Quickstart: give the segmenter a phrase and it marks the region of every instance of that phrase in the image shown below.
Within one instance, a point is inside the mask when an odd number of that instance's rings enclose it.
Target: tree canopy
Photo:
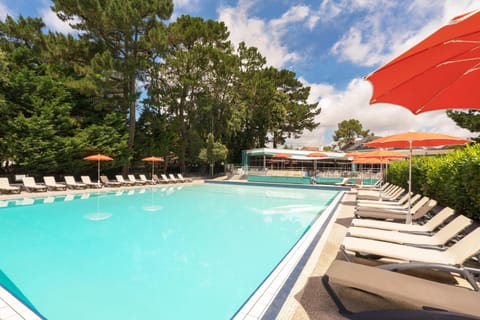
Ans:
[[[334,133],[333,140],[338,143],[340,150],[344,150],[350,145],[358,138],[362,138],[368,136],[373,136],[374,134],[367,129],[363,129],[363,127],[359,120],[355,119],[350,119],[342,121],[338,125],[338,129]]]
[[[48,31],[41,18],[19,17],[15,19],[8,16],[0,25],[0,107],[3,119],[0,123],[0,156],[2,161],[9,160],[16,164],[4,170],[27,172],[31,174],[76,174],[95,169],[82,158],[93,153],[106,153],[115,160],[106,164],[106,169],[117,170],[126,163],[142,165],[141,158],[152,155],[163,156],[168,164],[177,166],[182,171],[204,162],[200,155],[211,135],[219,145],[226,146],[226,161],[240,162],[242,149],[262,147],[272,140],[275,145],[284,143],[286,138],[300,136],[304,130],[311,130],[318,126],[314,119],[320,112],[319,105],[307,103],[310,89],[301,83],[293,72],[269,67],[258,50],[243,43],[236,47],[230,42],[228,28],[221,22],[183,15],[167,25],[163,22],[170,17],[173,11],[172,0],[92,0],[84,1],[54,0],[52,8],[63,21],[70,21],[77,33],[66,35]]]

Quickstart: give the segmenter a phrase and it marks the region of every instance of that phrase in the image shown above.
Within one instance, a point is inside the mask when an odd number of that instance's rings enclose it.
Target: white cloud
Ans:
[[[351,81],[345,91],[340,92],[335,90],[332,86],[323,84],[310,84],[302,79],[303,84],[311,87],[311,102],[318,101],[322,110],[316,120],[320,123],[319,127],[311,132],[305,131],[303,136],[299,139],[287,139],[287,144],[297,147],[307,145],[319,146],[330,144],[333,140],[333,132],[338,128],[338,124],[343,120],[354,119],[359,120],[364,129],[368,129],[380,136],[409,131],[429,131],[464,137],[471,137],[472,135],[469,131],[458,127],[451,119],[447,117],[445,111],[428,112],[418,115],[414,115],[404,107],[382,104],[369,105],[369,101],[372,91],[371,84],[367,81],[358,78]]]
[[[281,17],[276,19],[266,20],[250,16],[250,10],[256,2],[252,0],[240,0],[236,7],[223,7],[218,10],[219,20],[224,22],[230,31],[230,39],[235,45],[243,41],[249,46],[256,47],[259,51],[267,60],[267,64],[279,68],[284,67],[287,63],[297,61],[300,56],[296,53],[291,51],[286,45],[282,43],[282,37],[289,31],[289,27],[293,24],[302,23],[309,29],[312,29],[319,17],[313,15],[308,6],[295,6],[286,11]]]
[[[70,26],[68,22],[65,22],[59,19],[55,12],[54,12],[49,8],[51,7],[47,7],[39,10],[40,14],[48,29],[52,30],[50,31],[58,32],[66,34],[67,33],[72,33],[75,31]]]
[[[7,15],[13,16],[12,15],[12,14],[10,10],[9,10],[7,6],[2,3],[0,3],[0,19],[3,21],[5,21]]]
[[[396,4],[391,1],[377,1],[355,0],[349,8],[344,6],[344,2],[337,3],[337,8],[342,8],[344,14],[351,14],[353,9],[365,9],[365,17],[353,25],[332,47],[331,53],[343,61],[349,61],[362,66],[371,66],[385,63],[428,36],[455,16],[462,13],[478,9],[478,1],[472,0],[444,0],[443,2],[426,0],[414,0],[409,3]],[[398,11],[403,11],[403,13],[395,15]]]

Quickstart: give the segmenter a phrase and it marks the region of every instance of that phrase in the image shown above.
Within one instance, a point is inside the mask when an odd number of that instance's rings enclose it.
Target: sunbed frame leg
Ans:
[[[349,311],[345,306],[340,300],[340,299],[332,288],[329,283],[329,276],[325,274],[322,278],[322,282],[327,292],[337,307],[340,314],[344,316],[349,316],[353,315],[353,312]]]

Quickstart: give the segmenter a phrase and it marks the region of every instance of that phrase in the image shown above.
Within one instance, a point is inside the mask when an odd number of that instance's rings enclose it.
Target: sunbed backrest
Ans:
[[[429,230],[433,230],[437,228],[439,226],[448,218],[454,214],[454,210],[450,207],[446,207],[436,214],[425,223],[425,227],[428,227]]]
[[[53,176],[45,176],[43,177],[45,184],[49,185],[53,185],[56,184],[55,180]]]
[[[35,185],[36,185],[35,181],[33,177],[24,177],[23,180],[24,185],[28,186]]]
[[[6,187],[10,186],[8,179],[9,178],[3,177],[1,177],[0,180],[0,186],[2,187]]]
[[[453,220],[438,231],[435,235],[435,237],[436,237],[442,241],[442,243],[446,243],[467,227],[473,222],[472,220],[462,215],[460,215]]]
[[[90,177],[88,176],[81,176],[81,179],[83,183],[90,184],[92,183]]]
[[[425,199],[421,198],[414,207],[417,210],[412,209],[413,215],[413,220],[419,219],[420,218],[424,216],[437,205],[437,201],[432,199],[427,198],[427,202],[422,204],[424,205],[418,205],[417,207],[418,202],[419,202]]]
[[[120,182],[124,182],[123,176],[121,175],[116,175],[116,180]]]
[[[74,184],[76,183],[73,177],[74,176],[65,176],[64,178],[66,183],[69,184]]]
[[[475,230],[471,232],[463,238],[446,250],[445,252],[449,255],[454,258],[455,263],[459,265],[463,264],[466,260],[476,254],[480,249],[480,228],[476,228]]]

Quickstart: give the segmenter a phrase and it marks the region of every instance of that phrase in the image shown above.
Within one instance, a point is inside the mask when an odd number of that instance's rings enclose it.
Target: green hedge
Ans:
[[[463,214],[480,221],[480,143],[460,149],[452,151],[444,155],[436,156],[417,156],[412,158],[412,192],[420,194],[436,199],[441,206],[448,206]],[[408,160],[402,161],[394,162],[389,166],[387,180],[392,183],[396,184],[408,189]]]

